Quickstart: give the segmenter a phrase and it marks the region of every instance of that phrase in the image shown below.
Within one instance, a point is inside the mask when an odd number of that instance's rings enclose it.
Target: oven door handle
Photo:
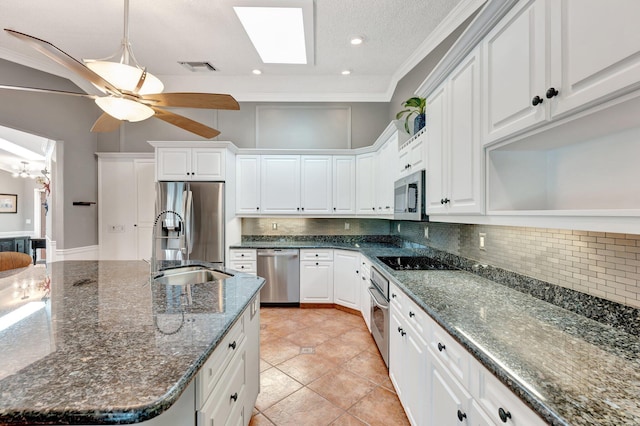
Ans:
[[[375,294],[377,293],[379,294],[378,290],[373,287],[369,287],[368,290],[369,294],[370,294],[375,305],[384,310],[388,310],[390,305],[386,304],[380,303],[377,295]]]

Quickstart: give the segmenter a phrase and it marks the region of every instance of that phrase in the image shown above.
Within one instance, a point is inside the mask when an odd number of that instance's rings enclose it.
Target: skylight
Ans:
[[[291,64],[309,64],[307,47],[312,45],[305,38],[305,34],[312,34],[311,29],[306,27],[303,7],[234,7],[234,10],[263,62],[268,63]]]

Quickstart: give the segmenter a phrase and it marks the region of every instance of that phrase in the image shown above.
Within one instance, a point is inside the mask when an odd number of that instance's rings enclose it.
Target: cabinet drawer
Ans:
[[[196,407],[200,409],[218,383],[225,383],[219,379],[222,376],[234,355],[239,352],[245,341],[245,316],[243,315],[220,342],[213,353],[205,363],[196,377]]]
[[[230,252],[230,261],[257,261],[256,249],[231,249]]]
[[[300,260],[333,260],[333,250],[327,249],[312,250],[310,249],[300,250]]]
[[[467,388],[469,387],[469,370],[470,356],[468,352],[447,333],[447,332],[434,322],[432,322],[432,335],[429,344],[433,352],[459,382]]]
[[[404,314],[407,321],[424,340],[427,341],[430,334],[430,330],[429,326],[433,321],[424,311],[405,295],[407,301],[404,303],[405,309]]]
[[[257,268],[256,263],[255,261],[232,261],[229,265],[230,268],[237,271],[254,274],[257,272]]]
[[[477,363],[473,363],[478,375],[478,386],[476,398],[490,419],[497,424],[507,424],[513,426],[527,426],[542,425],[547,424],[539,417],[527,406],[508,388],[491,373],[485,368]],[[505,421],[502,420],[501,414]]]
[[[406,306],[407,296],[394,285],[390,283],[389,290],[389,296],[390,304],[394,306],[398,313],[404,314],[404,307]]]
[[[241,411],[244,404],[246,389],[246,376],[245,371],[246,353],[243,342],[239,348],[242,352],[237,353],[220,381],[220,385],[214,391],[207,399],[202,408],[198,413],[198,426],[223,426],[229,424],[237,424],[237,418],[232,418],[239,408]]]

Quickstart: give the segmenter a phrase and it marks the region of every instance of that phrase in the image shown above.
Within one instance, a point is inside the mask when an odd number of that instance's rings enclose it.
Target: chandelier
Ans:
[[[30,178],[35,179],[36,175],[32,174],[28,168],[29,163],[25,161],[21,161],[22,167],[22,168],[15,172],[14,172],[12,176],[15,177]]]

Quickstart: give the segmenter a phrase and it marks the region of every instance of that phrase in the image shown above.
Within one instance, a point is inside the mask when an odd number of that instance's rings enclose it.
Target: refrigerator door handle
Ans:
[[[191,190],[188,190],[186,199],[185,222],[185,240],[187,259],[190,259],[189,255],[192,253],[193,249],[193,238],[192,238],[194,222],[193,211],[193,194]]]

